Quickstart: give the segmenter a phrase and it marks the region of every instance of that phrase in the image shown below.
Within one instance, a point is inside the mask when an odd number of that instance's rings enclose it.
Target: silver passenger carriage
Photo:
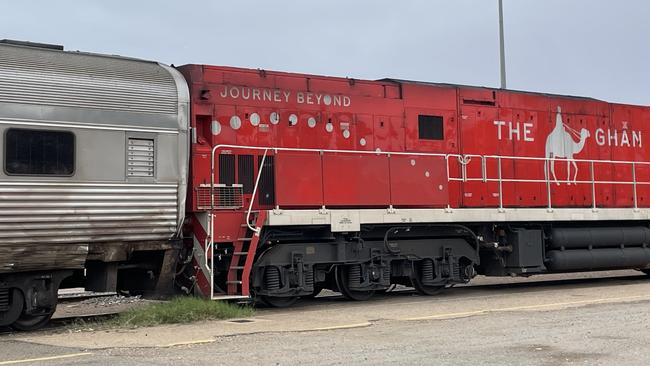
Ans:
[[[58,285],[80,286],[99,291],[131,290],[164,290],[171,286],[175,259],[176,239],[184,217],[188,152],[188,120],[189,94],[185,80],[174,68],[158,63],[122,57],[63,51],[63,47],[0,40],[0,160],[3,167],[0,171],[0,326],[10,325],[19,329],[37,327],[48,320],[55,308]]]

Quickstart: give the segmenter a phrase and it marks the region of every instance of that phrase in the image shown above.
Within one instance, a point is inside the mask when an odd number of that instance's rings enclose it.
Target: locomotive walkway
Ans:
[[[449,332],[464,334],[467,339],[474,339],[474,333],[483,331],[482,324],[504,318],[517,318],[516,323],[503,324],[493,329],[495,339],[485,339],[486,343],[499,343],[500,333],[517,332],[537,335],[528,323],[536,319],[548,319],[548,325],[557,329],[559,333],[549,336],[557,341],[563,329],[581,322],[600,330],[616,332],[618,328],[599,313],[593,322],[582,318],[583,313],[611,311],[618,314],[616,309],[625,307],[628,313],[636,309],[647,315],[650,305],[650,278],[634,271],[610,272],[611,277],[603,278],[601,274],[553,275],[528,279],[503,279],[477,278],[472,286],[451,288],[436,297],[422,297],[413,295],[411,291],[401,291],[381,296],[369,302],[355,303],[345,301],[338,296],[326,296],[303,302],[291,309],[260,309],[254,318],[238,321],[215,321],[196,324],[165,326],[129,330],[68,332],[62,333],[42,332],[0,337],[0,365],[26,359],[45,364],[56,364],[73,359],[104,358],[113,353],[129,353],[128,349],[159,349],[163,354],[203,347],[244,347],[247,337],[262,339],[260,347],[273,348],[273,339],[281,338],[293,339],[300,343],[332,334],[332,341],[338,343],[345,333],[375,334],[379,332],[390,335],[394,332],[410,332],[415,336],[422,330],[431,331],[443,326]],[[627,316],[626,320],[647,328],[647,322]],[[543,345],[530,352],[541,352],[546,349]],[[650,337],[647,329],[640,337]],[[464,326],[453,330],[455,324]],[[312,353],[326,351],[314,349]],[[33,353],[23,353],[30,348]],[[396,349],[405,345],[395,344]]]

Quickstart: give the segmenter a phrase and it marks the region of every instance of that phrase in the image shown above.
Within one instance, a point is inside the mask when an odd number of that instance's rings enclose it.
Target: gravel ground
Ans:
[[[119,313],[130,309],[148,304],[157,301],[144,299],[140,296],[133,296],[112,295],[106,296],[87,298],[79,300],[69,299],[60,302],[52,319],[63,318],[85,316]]]

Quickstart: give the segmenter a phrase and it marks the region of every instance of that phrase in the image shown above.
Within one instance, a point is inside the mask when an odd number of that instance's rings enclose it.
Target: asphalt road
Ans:
[[[419,297],[407,292],[391,294],[366,303],[348,303],[337,297],[327,297],[306,302],[294,309],[262,310],[248,323],[217,322],[126,331],[42,332],[35,334],[0,337],[0,364],[73,365],[193,365],[214,364],[218,365],[379,364],[461,365],[468,364],[531,365],[641,365],[650,363],[650,279],[631,273],[624,273],[622,278],[584,278],[565,281],[513,280],[520,283],[498,284],[491,280],[479,281],[480,286],[453,289],[437,297]]]

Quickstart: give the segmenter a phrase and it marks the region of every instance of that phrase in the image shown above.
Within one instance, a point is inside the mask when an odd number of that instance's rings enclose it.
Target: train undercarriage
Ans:
[[[17,330],[31,330],[40,328],[48,322],[56,310],[59,288],[83,288],[87,291],[98,292],[113,292],[133,294],[143,294],[158,297],[169,296],[174,291],[173,279],[176,268],[176,261],[180,245],[178,240],[135,243],[129,245],[107,245],[91,246],[83,268],[31,270],[0,274],[0,327],[9,326]]]
[[[313,297],[323,289],[337,291],[349,300],[368,300],[374,293],[385,291],[395,284],[413,287],[418,294],[433,295],[446,287],[468,282],[478,274],[490,276],[528,276],[537,274],[622,269],[636,269],[650,274],[650,230],[647,223],[606,222],[601,226],[581,226],[571,223],[448,224],[380,225],[364,225],[359,233],[333,233],[326,227],[269,227],[262,231],[257,256],[250,275],[250,292],[257,301],[276,307],[291,306],[299,297]],[[228,244],[222,247],[215,262],[215,285],[218,292],[223,283],[230,261]]]
[[[319,228],[301,230],[301,237],[293,239],[291,230],[275,228],[264,233],[264,238],[259,257],[252,273],[251,286],[255,295],[271,305],[287,304],[301,296],[314,296],[324,288],[340,292],[348,299],[363,300],[370,298],[374,292],[387,290],[393,283],[415,287],[419,293],[432,294],[451,284],[468,282],[475,274],[474,264],[478,262],[478,242],[469,229],[462,226],[447,225],[412,227],[406,226],[378,227],[368,227],[361,233],[335,235]]]

